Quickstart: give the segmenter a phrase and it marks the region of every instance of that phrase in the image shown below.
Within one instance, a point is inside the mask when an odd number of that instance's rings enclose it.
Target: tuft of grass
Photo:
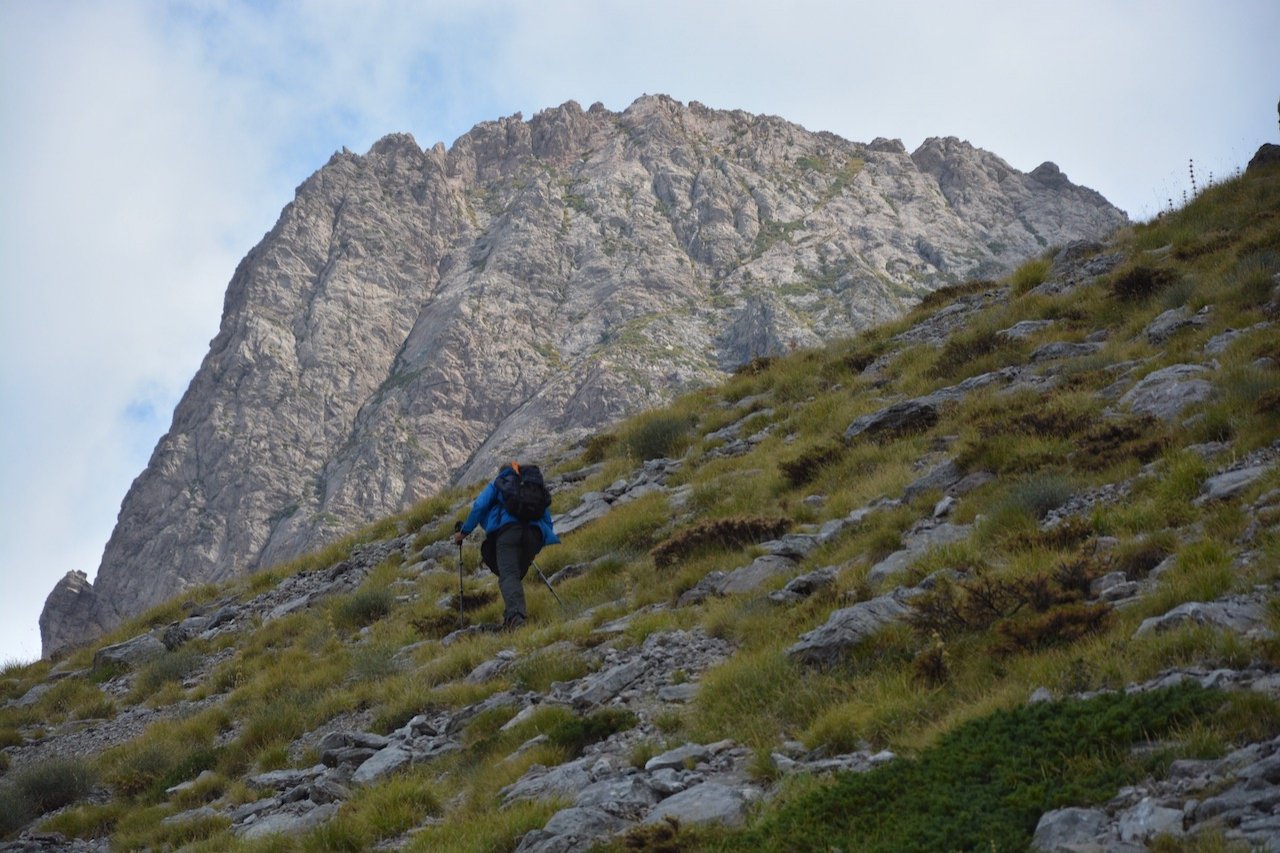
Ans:
[[[1051,267],[1052,262],[1050,258],[1036,258],[1026,262],[1016,269],[1010,278],[1010,282],[1016,294],[1024,294],[1046,281]]]
[[[22,768],[8,775],[0,787],[0,835],[5,835],[18,829],[40,816],[68,805],[88,795],[96,781],[96,776],[90,765],[77,759],[54,758]]]
[[[573,756],[577,756],[589,745],[605,739],[618,732],[634,727],[638,721],[637,717],[629,711],[611,708],[606,708],[584,717],[572,717],[561,721],[550,728],[546,733],[551,744],[564,750]]]
[[[632,458],[642,462],[654,459],[676,457],[682,454],[692,441],[692,421],[687,417],[661,410],[636,417],[627,424],[623,436],[623,441]]]
[[[388,615],[394,603],[394,595],[388,587],[366,586],[335,601],[331,610],[335,626],[342,630],[354,630],[370,625]]]

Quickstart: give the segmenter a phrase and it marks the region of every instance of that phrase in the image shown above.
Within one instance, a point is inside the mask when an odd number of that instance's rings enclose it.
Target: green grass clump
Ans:
[[[677,457],[687,448],[691,441],[692,421],[687,417],[662,411],[658,411],[637,417],[628,424],[623,440],[625,446],[632,457],[641,462],[653,459]]]
[[[637,724],[637,717],[631,712],[619,709],[607,708],[585,717],[573,717],[562,720],[551,727],[546,733],[551,744],[565,750],[574,756],[579,755],[586,746],[605,739],[617,732],[632,728]]]
[[[37,817],[70,804],[89,794],[95,782],[95,773],[88,764],[77,759],[54,758],[25,767],[8,775],[0,787],[0,836],[13,832]]]
[[[387,587],[366,586],[336,601],[332,609],[334,625],[343,630],[354,630],[370,625],[389,614],[395,599],[392,591]]]
[[[1135,695],[1109,694],[1087,701],[1072,700],[1017,707],[960,725],[915,759],[901,759],[866,774],[843,775],[832,785],[799,794],[748,830],[726,836],[714,849],[825,851],[835,846],[868,851],[937,850],[1026,850],[1039,817],[1049,809],[1106,801],[1122,786],[1144,777],[1173,756],[1159,752],[1139,757],[1129,751],[1133,746],[1156,740],[1196,722],[1211,721],[1224,702],[1221,694],[1192,686]]]
[[[1024,294],[1046,281],[1051,267],[1052,261],[1048,258],[1038,258],[1027,261],[1014,271],[1010,278],[1010,282],[1016,294]]]

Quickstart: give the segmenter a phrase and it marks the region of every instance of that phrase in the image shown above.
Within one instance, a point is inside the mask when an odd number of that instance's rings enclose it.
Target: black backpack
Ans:
[[[495,482],[500,500],[507,512],[523,523],[532,523],[540,520],[551,504],[551,496],[539,468],[533,464],[522,467],[519,473],[509,469],[501,473]]]

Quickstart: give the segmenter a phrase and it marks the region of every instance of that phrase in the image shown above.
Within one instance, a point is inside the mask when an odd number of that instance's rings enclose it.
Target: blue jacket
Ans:
[[[469,534],[479,525],[489,534],[493,534],[501,528],[511,524],[521,523],[503,507],[497,490],[496,479],[488,484],[473,503],[471,511],[461,528],[463,534]],[[554,531],[549,508],[535,525],[541,530],[544,545],[556,544],[560,542]]]

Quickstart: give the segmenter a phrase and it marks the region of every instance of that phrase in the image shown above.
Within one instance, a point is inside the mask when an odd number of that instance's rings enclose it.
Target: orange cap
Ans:
[[[520,473],[520,469],[518,461],[513,460],[510,464],[513,470],[518,474]]]

